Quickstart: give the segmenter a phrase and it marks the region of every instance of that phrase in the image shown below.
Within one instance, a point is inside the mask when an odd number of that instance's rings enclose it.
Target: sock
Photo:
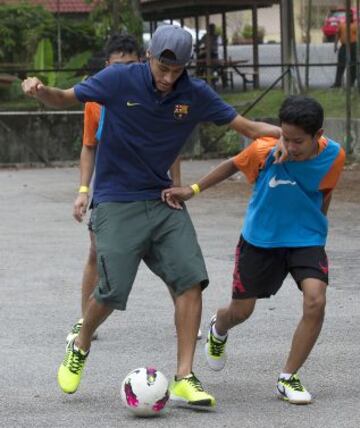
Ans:
[[[289,380],[293,374],[291,373],[280,373],[279,378],[280,379],[282,379]]]
[[[212,332],[214,335],[216,339],[223,341],[227,338],[227,334],[223,335],[220,335],[216,330],[215,323],[212,327]]]
[[[89,354],[89,350],[86,352],[79,348],[75,343],[75,340],[73,346],[74,351],[79,352],[84,356],[87,356]]]
[[[191,378],[193,375],[192,371],[191,373],[187,374],[189,375],[179,377],[175,375],[175,381],[177,381],[187,378]]]

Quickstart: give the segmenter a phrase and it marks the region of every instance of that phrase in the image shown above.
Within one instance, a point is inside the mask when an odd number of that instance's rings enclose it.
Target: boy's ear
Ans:
[[[323,137],[324,132],[324,128],[323,130],[322,128],[318,130],[315,135],[314,137],[317,141],[322,135]]]

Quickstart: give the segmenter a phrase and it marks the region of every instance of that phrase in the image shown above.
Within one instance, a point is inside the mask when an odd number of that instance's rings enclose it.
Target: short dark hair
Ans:
[[[125,33],[113,33],[107,41],[104,49],[105,51],[105,59],[108,61],[111,55],[115,53],[134,54],[140,57],[141,51],[140,53],[140,48],[137,41],[135,37],[129,34]]]
[[[159,60],[161,62],[167,64],[173,64],[176,60],[176,56],[172,51],[168,50],[164,50],[161,54]]]
[[[311,97],[303,96],[290,96],[285,99],[280,108],[279,113],[279,118],[280,124],[285,123],[297,126],[304,130],[308,134],[314,136],[318,130],[322,128],[324,119],[324,112],[320,103]]]

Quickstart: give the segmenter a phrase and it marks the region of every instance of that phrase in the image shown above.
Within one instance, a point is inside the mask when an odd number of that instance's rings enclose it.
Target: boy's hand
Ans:
[[[194,192],[190,186],[186,186],[182,187],[174,187],[163,190],[161,195],[162,201],[167,203],[171,207],[177,209],[183,209],[181,202],[188,200],[194,195]]]
[[[37,98],[43,93],[45,89],[45,85],[36,77],[29,77],[22,82],[22,89],[25,94],[32,97]]]
[[[74,203],[73,210],[73,216],[78,222],[82,222],[83,219],[86,213],[87,208],[89,200],[89,196],[88,193],[79,193]]]
[[[274,164],[279,164],[283,162],[287,159],[288,153],[284,143],[283,137],[282,135],[279,139],[278,143],[276,146],[274,154],[275,159]]]

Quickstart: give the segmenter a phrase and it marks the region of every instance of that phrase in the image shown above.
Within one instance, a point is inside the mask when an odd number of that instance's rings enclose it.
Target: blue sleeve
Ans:
[[[201,100],[202,109],[201,120],[203,122],[212,122],[218,125],[230,124],[238,114],[236,110],[231,106],[222,100],[219,96],[211,87],[204,83],[199,89],[198,100]]]
[[[95,101],[102,105],[106,105],[109,104],[114,96],[119,93],[119,87],[121,79],[121,74],[122,68],[115,65],[107,67],[85,81],[74,86],[75,95],[80,102]]]

